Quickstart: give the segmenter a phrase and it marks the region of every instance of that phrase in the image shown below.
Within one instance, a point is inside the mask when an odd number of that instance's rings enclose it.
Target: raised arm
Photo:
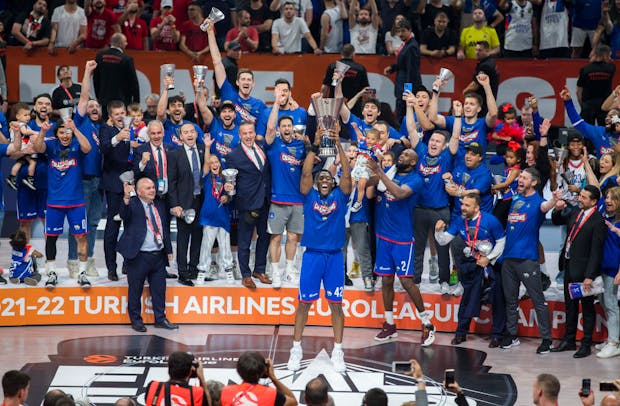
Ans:
[[[226,79],[226,73],[225,68],[222,62],[222,58],[219,49],[214,31],[214,23],[212,19],[207,19],[208,21],[207,33],[209,46],[209,50],[211,55],[215,77],[217,86],[221,88],[224,83]]]
[[[80,149],[83,154],[87,154],[91,151],[92,147],[90,143],[87,138],[83,135],[75,125],[74,121],[70,118],[65,125],[65,126],[73,132],[73,134],[76,138],[80,146]]]
[[[356,15],[358,10],[358,6],[359,4],[358,0],[351,0],[350,3],[349,9],[350,11],[348,17],[349,25],[349,29],[353,29],[353,28],[356,24]]]
[[[343,194],[350,195],[352,190],[352,185],[351,170],[350,165],[347,164],[348,162],[345,152],[340,141],[339,135],[339,127],[334,131],[330,131],[329,136],[334,142],[338,150],[338,155],[341,162],[343,163],[342,168],[342,172],[340,180],[339,187]]]
[[[378,29],[381,22],[381,17],[380,19],[379,11],[377,5],[376,0],[368,0],[368,4],[371,10],[371,13],[372,25],[374,29]]]
[[[166,113],[168,105],[168,91],[169,93],[168,87],[170,84],[174,84],[174,78],[166,75],[164,77],[164,84],[157,107],[156,119],[163,123],[166,119]]]
[[[205,176],[210,173],[210,163],[211,151],[211,147],[213,143],[213,140],[208,132],[206,132],[203,141],[204,141],[205,149],[203,168],[203,176]]]
[[[276,131],[279,113],[280,107],[280,103],[284,102],[286,98],[286,95],[284,95],[280,88],[276,88],[274,92],[275,94],[275,100],[267,122],[266,132],[264,137],[266,144],[270,145],[274,142],[276,135]]]
[[[194,81],[195,95],[196,104],[199,110],[204,123],[206,127],[210,126],[210,125],[214,118],[213,112],[209,109],[207,101],[208,101],[208,90],[205,86],[204,82],[200,83]],[[201,89],[198,90],[200,85]]]
[[[458,100],[454,100],[452,104],[454,117],[454,120],[452,132],[449,142],[448,146],[451,154],[456,155],[458,151],[459,142],[459,138],[461,133],[463,117],[463,108],[462,103]]]
[[[489,76],[483,73],[477,74],[478,83],[482,86],[485,92],[486,103],[488,112],[487,113],[485,120],[487,127],[492,128],[495,126],[497,118],[498,111],[495,98],[492,91]]]
[[[444,85],[444,84],[438,77],[433,83],[433,89],[429,105],[429,111],[428,116],[431,122],[435,125],[440,128],[446,128],[446,121],[443,115],[438,114],[438,104],[439,96],[440,92]],[[437,91],[433,90],[438,89]]]
[[[316,132],[314,142],[307,154],[303,164],[300,185],[300,191],[303,195],[307,195],[310,191],[313,185],[313,178],[312,171],[318,152],[320,141],[322,137],[322,130],[318,128]]]
[[[86,62],[84,75],[81,86],[81,92],[80,97],[77,108],[78,115],[85,117],[87,110],[87,105],[90,98],[91,82],[91,78],[96,67],[97,67],[97,63],[93,60],[90,60]]]
[[[46,122],[41,123],[41,128],[39,133],[35,138],[33,145],[33,148],[34,152],[39,153],[44,153],[46,150],[46,146],[45,141],[44,143],[46,133],[51,129],[51,125]]]

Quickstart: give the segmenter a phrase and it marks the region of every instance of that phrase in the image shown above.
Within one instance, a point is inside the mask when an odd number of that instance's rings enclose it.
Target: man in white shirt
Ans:
[[[349,22],[351,44],[354,46],[356,54],[375,54],[377,41],[378,31],[380,20],[378,9],[375,0],[369,0],[365,6],[359,9],[356,15],[355,11],[358,7],[358,0],[352,0],[350,5]]]
[[[338,53],[341,51],[343,40],[343,20],[349,17],[348,15],[345,3],[341,0],[324,0],[325,6],[325,10],[321,17],[320,48],[327,53]]]
[[[87,20],[84,9],[77,5],[77,0],[66,0],[65,4],[54,9],[51,19],[52,26],[51,30],[50,41],[48,45],[48,53],[51,55],[55,54],[55,47],[68,48],[69,53],[74,53],[86,38]]]
[[[311,34],[305,21],[301,18],[296,16],[295,4],[291,1],[286,1],[283,7],[282,17],[274,21],[272,27],[272,50],[274,54],[297,53],[301,52],[302,46],[302,36],[306,39],[316,55],[320,55],[323,51],[319,48]]]

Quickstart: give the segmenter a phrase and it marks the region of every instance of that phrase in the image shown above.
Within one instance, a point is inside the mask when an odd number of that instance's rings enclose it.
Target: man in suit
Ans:
[[[112,281],[119,281],[116,269],[116,249],[120,225],[119,210],[122,202],[123,192],[123,185],[119,178],[123,172],[132,170],[132,164],[129,158],[130,150],[130,136],[129,129],[123,127],[123,119],[126,114],[125,106],[122,101],[114,100],[108,104],[107,110],[113,125],[103,124],[100,130],[100,136],[101,150],[104,158],[102,169],[101,185],[106,194],[107,212],[107,219],[104,234],[104,252],[108,274],[108,279]]]
[[[273,282],[265,275],[266,260],[269,244],[270,236],[267,232],[267,222],[270,203],[271,183],[271,172],[269,163],[265,154],[261,147],[256,144],[256,134],[254,124],[243,122],[239,127],[239,135],[241,143],[227,155],[227,166],[238,170],[236,189],[236,206],[239,211],[238,252],[238,257],[243,286],[251,289],[257,287],[251,277],[257,278],[261,283],[270,284]],[[256,244],[254,272],[251,271],[249,265],[251,240],[255,228],[258,236]]]
[[[583,283],[583,287],[586,291],[591,289],[593,281],[600,273],[600,266],[606,233],[606,226],[602,217],[596,208],[600,195],[598,188],[592,185],[586,185],[580,192],[578,198],[578,208],[567,208],[566,202],[562,200],[556,203],[552,218],[554,224],[565,224],[567,228],[567,234],[563,249],[560,255],[560,268],[565,270],[564,283],[564,297],[566,312],[566,325],[564,338],[557,347],[553,348],[551,352],[560,352],[577,349],[575,344],[580,301],[582,306],[583,318],[583,336],[579,350],[573,354],[573,358],[582,358],[590,355],[596,314],[594,304],[594,296],[571,299],[568,288],[570,283],[575,282]]]
[[[141,298],[145,280],[148,280],[155,321],[155,328],[174,330],[179,327],[169,322],[165,315],[166,266],[173,256],[169,230],[164,226],[167,215],[164,203],[160,200],[155,199],[156,193],[155,183],[147,178],[141,178],[137,183],[135,190],[133,185],[125,183],[123,187],[123,203],[120,209],[120,214],[124,224],[124,230],[119,241],[118,251],[126,260],[129,270],[127,275],[128,287],[128,311],[132,327],[137,332],[147,332],[141,316]]]
[[[123,54],[128,42],[126,38],[122,33],[114,33],[110,40],[110,48],[99,52],[96,56],[97,67],[94,71],[93,80],[96,96],[100,103],[105,107],[111,100],[122,100],[127,106],[133,102],[140,102],[139,91],[139,85],[133,59],[130,55]]]
[[[194,286],[192,279],[197,277],[197,266],[199,262],[200,249],[202,238],[202,229],[199,222],[199,215],[203,199],[201,178],[204,155],[204,144],[197,144],[197,133],[193,123],[188,123],[181,126],[180,138],[184,145],[169,153],[168,172],[169,185],[168,190],[168,195],[170,211],[177,219],[177,264],[180,283],[187,286]],[[184,215],[190,208],[195,211],[194,219]],[[188,249],[189,251],[189,264],[188,261]]]

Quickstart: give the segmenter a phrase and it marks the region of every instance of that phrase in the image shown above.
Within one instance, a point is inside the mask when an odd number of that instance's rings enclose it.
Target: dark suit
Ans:
[[[102,188],[105,192],[106,196],[107,210],[107,220],[104,235],[104,251],[107,268],[109,272],[116,272],[116,251],[118,236],[120,228],[120,222],[113,220],[114,216],[118,214],[122,203],[123,191],[123,185],[119,178],[121,173],[132,170],[132,165],[128,160],[130,148],[129,142],[121,141],[113,147],[111,139],[121,131],[113,126],[103,125],[100,130],[99,135],[101,146],[101,150],[103,157],[103,165],[101,181]]]
[[[566,224],[567,230],[567,242],[572,234],[574,237],[570,245],[569,258],[565,258],[566,242],[560,256],[561,269],[565,269],[564,284],[564,295],[566,311],[566,325],[564,341],[571,343],[575,342],[579,309],[579,302],[581,301],[583,316],[583,334],[582,345],[591,346],[595,322],[594,295],[573,300],[569,296],[568,285],[573,282],[582,282],[587,278],[594,280],[600,273],[600,266],[607,228],[601,215],[594,206],[593,213],[583,224],[579,232],[575,234],[578,227],[575,223],[581,211],[579,208],[567,209],[560,211],[554,210],[552,216],[553,224]]]
[[[97,66],[93,74],[93,83],[96,96],[105,112],[108,103],[113,100],[119,100],[124,102],[126,106],[133,102],[140,102],[139,86],[133,59],[132,57],[115,48],[109,48],[98,53],[95,59]]]
[[[153,148],[157,154],[157,152],[154,146],[151,150],[151,143],[144,143],[134,150],[133,161],[133,169],[136,182],[141,178],[146,177],[152,180],[155,185],[157,192],[156,199],[162,201],[165,206],[166,213],[169,213],[168,189],[167,188],[163,194],[157,189],[158,185],[157,167],[156,169],[157,157],[153,155]],[[140,170],[140,164],[143,152],[149,152],[152,156],[145,166],[143,170]],[[167,164],[167,160],[170,148],[162,142],[161,147],[163,148],[162,153],[162,157]],[[167,171],[163,172],[163,163],[159,173],[159,174],[168,180]],[[169,224],[170,216],[167,216],[168,222],[164,224],[169,230]]]
[[[156,323],[162,323],[166,320],[165,313],[166,268],[168,264],[167,255],[172,253],[172,248],[169,230],[162,226],[163,249],[156,251],[140,251],[147,235],[147,229],[146,212],[140,198],[132,197],[128,204],[121,204],[120,215],[124,224],[124,231],[119,240],[118,251],[125,259],[128,270],[127,274],[128,288],[128,312],[132,324],[142,324],[141,311],[141,299],[144,283],[148,279],[154,314]],[[155,200],[154,204],[161,219],[161,224],[165,223],[168,216],[163,202]]]
[[[188,224],[181,218],[177,218],[177,264],[180,278],[190,279],[196,276],[191,273],[197,273],[197,266],[199,261],[200,249],[202,238],[202,228],[199,223],[200,211],[202,204],[202,184],[200,194],[194,196],[194,180],[190,163],[185,148],[182,146],[168,154],[168,177],[169,181],[168,198],[170,209],[179,206],[185,210],[193,208],[196,212],[196,217],[192,223]],[[202,178],[202,167],[204,160],[204,145],[196,144],[199,163],[200,180]],[[187,257],[189,248],[189,266]]]
[[[265,273],[266,261],[270,237],[267,231],[267,224],[270,201],[271,181],[270,165],[263,152],[264,166],[260,171],[240,144],[230,152],[226,158],[228,168],[234,168],[238,170],[236,185],[235,205],[239,212],[238,249],[239,266],[243,277],[250,277],[252,272],[249,267],[250,245],[254,227],[258,235],[256,246],[255,273]]]
[[[396,109],[399,119],[405,116],[405,103],[402,99],[402,95],[405,83],[412,83],[414,92],[417,86],[422,84],[420,72],[420,53],[417,41],[412,36],[404,45],[399,52],[396,63],[391,66],[393,71],[396,73],[394,93],[396,98]]]

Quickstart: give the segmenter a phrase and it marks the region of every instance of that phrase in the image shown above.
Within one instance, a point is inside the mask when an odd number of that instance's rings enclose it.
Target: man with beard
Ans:
[[[455,55],[458,42],[458,37],[456,33],[452,28],[448,26],[450,20],[447,14],[443,11],[438,11],[434,18],[434,24],[425,28],[422,34],[420,42],[420,51],[421,55],[428,56],[435,58],[441,58]],[[427,9],[436,9],[430,2]],[[440,0],[438,4],[442,4]]]
[[[182,24],[180,28],[181,36],[179,45],[179,49],[190,57],[193,62],[198,62],[203,54],[205,54],[209,51],[208,40],[200,28],[200,26],[204,18],[200,2],[196,1],[192,1],[187,8],[189,19]]]
[[[272,51],[275,54],[283,54],[300,53],[302,50],[302,38],[305,38],[312,49],[315,55],[321,55],[324,51],[319,48],[311,34],[305,21],[300,17],[296,16],[295,3],[290,0],[286,0],[282,9],[282,17],[275,20],[272,26],[272,39],[271,37]]]
[[[68,65],[62,65],[57,70],[57,77],[60,81],[60,85],[52,91],[52,102],[53,114],[57,115],[61,114],[57,111],[62,108],[69,107],[74,108],[80,98],[81,92],[81,85],[72,81],[72,73]]]
[[[31,12],[18,16],[13,24],[11,31],[13,38],[13,45],[23,46],[24,52],[29,52],[36,47],[43,47],[49,44],[51,29],[51,25],[50,20],[46,17],[47,13],[47,4],[46,0],[37,0],[33,5]]]
[[[414,283],[414,273],[412,263],[412,254],[414,249],[415,239],[413,234],[414,220],[414,207],[422,189],[423,180],[415,171],[418,158],[416,152],[411,149],[405,149],[398,158],[397,173],[391,180],[373,159],[368,161],[369,168],[386,187],[385,191],[377,190],[377,200],[375,212],[375,228],[377,247],[377,255],[375,263],[375,274],[382,277],[382,295],[385,312],[385,320],[381,330],[374,338],[378,341],[384,341],[398,336],[393,314],[394,292],[394,277],[397,276],[416,308],[420,317],[422,331],[421,346],[430,346],[435,340],[435,328],[430,321],[430,314],[425,310],[424,303],[419,287]]]
[[[99,276],[95,265],[94,248],[97,232],[97,227],[102,215],[103,201],[103,194],[100,188],[101,180],[101,166],[102,160],[100,148],[99,134],[101,113],[99,103],[95,100],[89,99],[92,75],[97,63],[91,60],[86,62],[82,85],[83,92],[80,97],[74,117],[75,124],[79,131],[89,142],[91,147],[90,151],[82,157],[81,167],[82,171],[82,184],[89,232],[87,236],[88,247],[87,276],[95,277]],[[77,243],[71,234],[69,240],[69,250],[68,261],[70,274],[78,275],[78,260]]]
[[[335,342],[331,357],[334,370],[339,373],[347,371],[342,346],[344,327],[344,316],[342,308],[342,302],[344,290],[344,274],[342,270],[343,258],[342,248],[345,244],[345,217],[347,210],[347,205],[352,188],[351,174],[348,165],[344,165],[339,188],[335,188],[335,182],[330,172],[322,169],[313,180],[312,169],[318,153],[321,136],[317,135],[304,161],[301,178],[300,191],[303,196],[304,230],[302,245],[306,247],[302,260],[298,298],[298,305],[295,316],[294,339],[286,369],[297,372],[301,367],[303,353],[301,341],[309,310],[314,302],[319,299],[321,282],[325,291],[325,297],[329,303]],[[327,132],[336,145],[341,162],[348,162],[336,130]]]
[[[75,126],[71,119],[55,128],[57,138],[46,140],[45,133],[53,127],[48,123],[43,123],[39,134],[35,139],[33,146],[34,152],[38,154],[46,154],[49,160],[47,205],[45,231],[46,239],[45,248],[48,279],[45,287],[55,287],[58,280],[55,264],[57,250],[56,246],[58,238],[63,232],[65,218],[67,218],[71,232],[77,240],[79,261],[79,273],[77,277],[78,284],[82,287],[89,288],[91,284],[86,275],[88,243],[86,237],[88,230],[83,188],[81,182],[82,171],[81,166],[83,154],[87,154],[91,149],[90,143]]]
[[[69,53],[73,54],[86,38],[87,24],[87,20],[84,9],[78,6],[77,0],[66,0],[64,5],[60,5],[54,9],[51,19],[51,28],[50,41],[48,45],[48,53],[51,55],[55,54],[55,47],[67,48]]]
[[[411,146],[419,156],[417,170],[423,180],[421,192],[417,202],[416,213],[414,220],[414,231],[416,242],[414,254],[414,282],[420,285],[423,272],[424,257],[429,231],[439,220],[447,224],[450,220],[449,196],[444,187],[443,175],[452,171],[454,155],[458,152],[458,136],[460,132],[460,119],[457,120],[452,136],[444,130],[435,130],[426,145],[421,141],[414,122],[414,108],[417,116],[425,114],[419,106],[415,97],[408,97],[406,118]],[[432,266],[428,279],[432,282],[448,283],[450,274],[450,260],[449,247],[436,244],[437,252],[438,268]],[[462,104],[458,101],[453,101],[453,110],[459,116],[462,111]]]
[[[233,41],[239,42],[242,52],[254,52],[257,50],[259,42],[259,34],[256,28],[250,26],[251,18],[249,11],[243,8],[238,14],[238,20],[239,24],[238,27],[233,28],[226,33],[226,40],[224,44],[224,49],[229,49],[228,44]]]
[[[213,28],[214,24],[212,20],[208,19],[209,23],[207,29],[210,51],[212,59],[216,85],[221,91],[221,100],[229,100],[234,103],[237,113],[236,123],[239,124],[244,121],[255,125],[262,112],[266,107],[265,103],[260,99],[250,96],[250,94],[254,86],[254,75],[252,71],[248,69],[242,69],[238,71],[236,83],[238,90],[236,90],[226,77],[226,71],[224,67]]]
[[[130,149],[138,146],[137,142],[130,140],[130,132],[128,128],[123,128],[123,119],[126,115],[125,105],[120,101],[111,101],[107,107],[109,118],[111,125],[103,124],[99,132],[103,159],[101,185],[106,194],[107,212],[106,226],[104,233],[104,252],[108,274],[108,279],[115,281],[119,280],[116,269],[117,244],[120,227],[120,217],[118,216],[123,196],[123,185],[119,177],[124,172],[132,170],[130,155]]]
[[[464,28],[461,33],[459,46],[457,53],[457,59],[461,60],[466,58],[475,60],[476,56],[475,48],[477,43],[481,41],[488,41],[491,55],[499,55],[500,51],[500,43],[495,28],[487,26],[487,22],[484,10],[480,6],[473,8],[472,15],[473,25]]]
[[[84,7],[87,18],[87,33],[84,46],[87,48],[94,48],[101,49],[111,43],[111,38],[114,33],[120,33],[121,30],[116,17],[112,11],[105,7],[105,0],[95,0],[91,1],[87,0]]]
[[[349,7],[349,24],[351,44],[354,46],[356,54],[375,54],[377,41],[378,31],[380,20],[376,0],[369,0],[363,8],[359,8],[356,16],[355,10],[360,6],[358,0],[352,0]]]
[[[294,127],[303,126],[304,132],[307,120],[307,112],[303,107],[299,106],[293,101],[290,83],[285,79],[276,79],[274,87],[274,95],[275,99],[279,103],[276,108],[275,102],[273,108],[268,108],[264,110],[259,119],[257,125],[257,136],[260,141],[267,132],[267,124],[273,110],[277,108],[278,112],[277,121],[283,117],[289,117],[292,121]],[[281,97],[277,97],[277,93],[281,95]]]
[[[197,124],[191,122],[185,119],[186,111],[184,101],[182,97],[178,95],[169,97],[169,85],[174,84],[174,77],[165,76],[164,79],[163,89],[158,102],[157,113],[156,119],[164,123],[165,134],[164,137],[164,143],[173,149],[179,148],[183,143],[180,138],[181,130],[182,126],[189,124],[193,126],[198,136],[197,141],[199,144],[203,144],[204,133]]]
[[[239,144],[239,131],[238,127],[235,123],[236,114],[234,104],[228,100],[223,101],[220,105],[219,110],[219,117],[214,116],[211,110],[206,104],[206,98],[204,93],[201,92],[197,94],[196,102],[200,110],[208,132],[213,140],[211,152],[218,157],[223,168],[227,168],[226,159],[227,155]]]
[[[501,268],[498,260],[503,252],[505,241],[505,232],[500,222],[490,213],[480,211],[480,196],[474,193],[463,196],[461,203],[462,221],[454,220],[446,231],[446,223],[442,220],[438,220],[435,226],[435,238],[439,245],[445,246],[457,235],[467,243],[467,255],[461,258],[460,271],[461,281],[464,287],[464,292],[460,302],[458,314],[458,323],[454,339],[450,342],[454,345],[458,345],[465,341],[473,317],[478,317],[480,313],[480,308],[484,285],[488,283],[491,288],[489,294],[492,299],[492,313],[493,332],[489,348],[495,348],[499,347],[505,329],[505,307],[501,285]],[[485,245],[487,250],[481,249]]]
[[[605,118],[605,126],[597,126],[586,123],[576,110],[573,102],[571,98],[571,94],[568,88],[564,87],[560,92],[560,96],[564,102],[565,109],[573,127],[580,131],[584,137],[591,141],[594,146],[598,160],[604,153],[613,153],[615,144],[618,139],[620,132],[620,111],[614,108],[609,110]]]
[[[502,273],[502,282],[506,303],[506,324],[507,336],[503,339],[501,347],[505,349],[520,345],[518,335],[518,304],[520,283],[523,283],[533,303],[542,343],[536,351],[539,355],[550,352],[552,343],[549,310],[543,292],[541,274],[538,261],[539,257],[538,245],[534,242],[539,241],[539,230],[545,218],[545,214],[554,207],[560,197],[560,192],[556,189],[551,200],[545,201],[536,191],[537,183],[541,180],[538,171],[532,168],[527,168],[521,172],[518,182],[518,194],[513,197],[506,230],[506,242],[503,254]]]
[[[119,18],[118,22],[121,27],[122,33],[127,37],[127,44],[126,49],[141,50],[149,50],[149,35],[150,35],[147,23],[140,17],[139,12],[140,8],[138,0],[129,0],[126,5],[125,9]]]
[[[275,102],[267,123],[267,130],[265,136],[265,148],[271,167],[271,205],[269,210],[268,231],[271,236],[269,251],[271,261],[273,268],[273,288],[281,288],[283,272],[279,265],[281,256],[281,241],[285,228],[287,233],[285,248],[285,275],[288,282],[295,282],[297,272],[294,267],[294,261],[298,243],[304,229],[303,197],[298,186],[301,180],[301,172],[302,162],[305,157],[305,150],[304,135],[294,132],[294,121],[291,116],[280,116],[280,106],[287,105],[288,95],[288,88],[278,84],[274,90]],[[276,128],[280,134],[278,138]]]

